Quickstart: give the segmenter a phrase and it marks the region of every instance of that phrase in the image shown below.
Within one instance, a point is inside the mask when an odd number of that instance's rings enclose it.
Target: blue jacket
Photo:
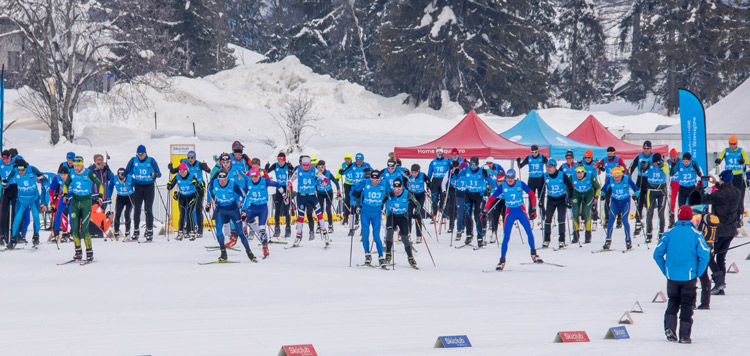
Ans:
[[[669,280],[678,281],[686,281],[694,279],[701,276],[706,269],[710,255],[709,249],[706,245],[702,234],[696,230],[691,221],[678,221],[673,228],[663,234],[654,251],[653,257],[662,272]]]

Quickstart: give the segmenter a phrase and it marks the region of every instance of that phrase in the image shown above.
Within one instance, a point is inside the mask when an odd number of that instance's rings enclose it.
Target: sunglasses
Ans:
[[[138,156],[142,156],[146,154],[147,153],[137,153]]]
[[[388,164],[387,166],[390,168],[395,167],[395,164]]]
[[[196,157],[194,156],[189,156],[186,158],[191,159],[196,159]]]
[[[531,151],[532,154],[536,154],[539,152],[537,151]]]
[[[241,153],[244,151],[241,149],[236,149],[232,151],[235,153]]]

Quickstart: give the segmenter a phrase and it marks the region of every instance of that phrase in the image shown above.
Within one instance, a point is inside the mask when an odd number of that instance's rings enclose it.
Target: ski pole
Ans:
[[[432,254],[426,241],[426,239],[424,239],[425,245],[425,246],[427,249],[434,266],[435,268],[436,266],[436,265]]]

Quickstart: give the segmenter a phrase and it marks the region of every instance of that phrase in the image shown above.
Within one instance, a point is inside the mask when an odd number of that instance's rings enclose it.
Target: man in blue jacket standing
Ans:
[[[705,272],[710,256],[710,252],[704,241],[702,234],[696,230],[691,221],[693,217],[692,209],[688,205],[684,205],[679,208],[678,221],[673,228],[663,234],[656,247],[653,256],[662,273],[667,277],[667,286],[668,304],[665,314],[664,324],[666,337],[670,341],[679,341],[676,335],[677,325],[677,312],[680,311],[679,343],[692,343],[690,338],[692,323],[693,307],[696,301],[696,279]]]

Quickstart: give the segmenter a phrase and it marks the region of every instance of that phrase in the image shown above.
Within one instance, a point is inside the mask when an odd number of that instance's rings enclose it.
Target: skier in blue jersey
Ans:
[[[652,242],[653,222],[654,211],[656,210],[659,221],[659,238],[664,233],[665,227],[665,223],[666,199],[668,195],[667,190],[669,172],[667,167],[664,163],[660,153],[654,153],[652,156],[652,165],[644,174],[648,183],[647,198],[647,226],[646,243]]]
[[[145,145],[139,145],[137,148],[137,153],[136,157],[130,159],[125,169],[125,176],[133,175],[134,191],[132,197],[134,208],[134,227],[133,240],[138,240],[140,233],[140,218],[142,206],[145,212],[146,224],[146,229],[144,236],[148,242],[153,239],[153,207],[155,187],[155,182],[161,175],[158,164],[153,158],[148,156]]]
[[[567,207],[568,202],[574,189],[570,178],[556,168],[557,162],[554,158],[547,161],[547,171],[544,175],[545,186],[543,192],[546,193],[547,201],[545,205],[547,210],[544,221],[544,238],[542,248],[547,248],[551,242],[552,224],[553,216],[557,211],[558,233],[558,248],[565,248],[565,235]]]
[[[252,167],[250,170],[250,180],[248,183],[247,193],[242,211],[242,221],[251,221],[257,217],[258,219],[258,233],[263,249],[263,253],[264,259],[269,256],[268,243],[268,239],[266,229],[268,214],[268,187],[275,187],[277,192],[283,192],[282,185],[268,178],[263,178],[259,167]],[[288,205],[288,200],[285,204]]]
[[[629,169],[629,174],[631,178],[633,173],[637,173],[636,185],[639,187],[639,196],[635,208],[635,228],[634,235],[639,235],[642,229],[642,211],[648,202],[648,180],[645,174],[651,167],[653,158],[652,147],[651,141],[646,140],[643,144],[643,152],[638,154],[633,160]]]
[[[411,174],[408,179],[408,189],[414,196],[417,202],[412,202],[410,206],[410,218],[415,220],[416,234],[417,238],[416,243],[421,243],[424,223],[423,212],[423,207],[426,200],[426,193],[427,187],[430,182],[426,175],[422,172],[419,164],[413,164],[411,167]],[[455,206],[455,192],[453,192],[453,202]],[[409,232],[411,233],[412,226],[410,221],[409,226]],[[447,199],[450,200],[450,191]]]
[[[65,166],[60,166],[58,173],[52,180],[50,184],[50,210],[54,212],[54,222],[52,228],[52,237],[61,242],[67,242],[69,237],[68,227],[69,216],[68,211],[68,207],[62,196],[62,191],[63,185],[69,174],[69,169]]]
[[[615,224],[615,217],[619,215],[623,216],[623,222],[625,233],[626,249],[631,249],[632,247],[629,222],[627,217],[630,209],[631,188],[633,200],[637,200],[639,193],[639,189],[635,183],[627,176],[623,174],[625,170],[621,167],[614,167],[611,171],[612,179],[607,179],[602,189],[605,194],[600,195],[603,201],[606,194],[610,196],[610,209],[607,213],[609,217],[606,229],[607,234],[605,243],[601,250],[607,250],[610,248],[613,229]]]
[[[717,169],[723,160],[725,164],[724,169],[732,172],[733,174],[732,184],[740,191],[740,204],[738,208],[738,221],[739,227],[743,226],[744,204],[745,191],[747,186],[747,177],[746,168],[750,163],[747,153],[744,149],[738,146],[738,139],[736,135],[731,135],[728,141],[728,147],[721,151],[715,162]]]
[[[376,245],[378,253],[380,266],[385,267],[385,259],[383,255],[383,245],[380,236],[380,232],[383,206],[388,196],[390,188],[381,181],[379,171],[372,171],[370,174],[370,179],[363,181],[353,188],[352,193],[354,201],[352,203],[355,209],[359,210],[361,215],[362,233],[362,242],[365,253],[365,265],[371,266],[370,243],[369,239],[371,234]]]
[[[488,171],[480,168],[478,157],[474,156],[470,158],[469,166],[463,169],[459,173],[459,179],[464,179],[467,189],[464,203],[465,207],[464,211],[467,222],[466,228],[467,234],[465,245],[470,245],[473,237],[472,230],[475,225],[477,230],[477,247],[481,248],[485,245],[484,236],[485,233],[484,228],[486,220],[480,218],[485,195],[489,195],[488,190],[494,185],[495,179]]]
[[[543,194],[545,166],[548,160],[546,156],[540,154],[538,145],[534,144],[531,147],[531,154],[522,160],[519,156],[516,160],[519,166],[519,170],[528,165],[528,176],[527,185],[533,190],[539,201],[539,205],[540,218],[544,219],[545,215],[544,198]],[[531,224],[533,227],[533,218]]]
[[[46,211],[46,194],[41,193],[38,184],[42,182],[38,176],[39,171],[34,167],[27,164],[25,160],[20,158],[15,161],[16,169],[11,173],[10,180],[4,181],[4,185],[17,185],[17,198],[13,205],[15,215],[13,219],[11,238],[8,244],[9,249],[13,249],[18,241],[22,239],[20,232],[21,223],[26,210],[30,209],[34,225],[33,228],[33,247],[39,246],[40,212]],[[47,179],[43,175],[43,179]]]
[[[404,246],[408,259],[409,263],[413,268],[417,268],[416,262],[412,254],[411,242],[409,237],[410,219],[410,206],[418,204],[417,200],[412,193],[405,188],[403,183],[402,178],[396,178],[392,183],[392,189],[388,194],[386,205],[386,212],[387,216],[386,221],[386,264],[391,264],[392,258],[394,230],[398,229],[400,238]],[[417,205],[416,214],[420,214],[420,209]]]
[[[325,160],[320,160],[316,163],[318,171],[325,179],[317,179],[316,190],[318,201],[321,206],[321,209],[326,213],[328,225],[328,233],[333,234],[334,230],[332,207],[334,197],[341,197],[341,193],[338,179],[329,171],[327,169]],[[335,185],[336,189],[336,195],[334,195],[333,186]],[[320,224],[318,224],[318,229],[320,229]]]
[[[450,166],[451,160],[443,157],[444,153],[443,148],[439,147],[435,149],[436,154],[436,158],[431,161],[428,167],[427,177],[430,181],[429,190],[430,191],[432,220],[433,224],[437,223],[434,219],[438,216],[438,212],[444,199],[444,194],[440,187],[443,179],[448,173]]]
[[[282,185],[282,192],[275,192],[273,196],[274,206],[274,234],[279,237],[281,233],[280,226],[280,222],[282,215],[284,218],[286,223],[285,232],[285,238],[291,237],[291,226],[292,224],[289,204],[283,204],[289,201],[289,196],[286,190],[287,182],[291,176],[294,170],[294,166],[286,161],[286,154],[283,152],[279,152],[277,156],[277,162],[272,165],[266,164],[265,171],[270,175],[273,171],[274,175],[275,181]]]
[[[356,214],[351,214],[351,206],[347,207],[346,203],[352,203],[351,190],[352,188],[361,182],[365,180],[365,171],[371,171],[372,169],[369,163],[364,162],[364,156],[362,153],[358,153],[354,156],[355,162],[351,164],[351,155],[345,156],[345,162],[339,170],[339,175],[343,176],[345,180],[345,186],[344,184],[346,198],[345,200],[345,217],[348,213],[352,218],[353,221],[349,222],[350,227],[353,227],[357,225],[359,221],[359,216]],[[354,231],[354,227],[350,229],[349,235],[353,237]]]
[[[167,190],[170,191],[174,188],[178,188],[175,192],[174,197],[178,202],[179,212],[178,233],[176,239],[179,241],[188,236],[191,242],[196,238],[194,214],[196,207],[200,207],[203,203],[197,199],[201,194],[204,188],[195,173],[191,172],[185,162],[181,162],[178,168],[178,172],[167,184]]]
[[[306,209],[308,205],[313,209],[321,226],[321,231],[327,246],[330,242],[327,230],[328,224],[323,218],[322,210],[317,198],[316,186],[319,180],[326,184],[328,179],[312,166],[310,157],[303,155],[300,159],[301,163],[287,183],[287,191],[293,191],[293,183],[297,182],[297,217],[296,238],[293,246],[298,247],[301,241]],[[314,231],[311,231],[311,239],[314,238]]]
[[[205,208],[206,212],[211,212],[211,201],[215,201],[216,206],[213,217],[215,222],[217,238],[220,248],[221,254],[218,261],[222,263],[227,261],[226,247],[224,243],[223,225],[228,221],[233,221],[235,226],[241,228],[236,228],[236,232],[239,236],[249,259],[253,262],[257,262],[257,259],[252,252],[250,248],[249,243],[241,227],[242,225],[240,209],[244,201],[245,194],[236,182],[230,181],[228,172],[222,168],[216,175],[216,179],[212,180],[207,187],[207,202]]]
[[[187,166],[190,173],[195,175],[196,180],[197,180],[203,188],[197,191],[198,195],[196,196],[197,202],[195,210],[195,221],[198,227],[196,237],[201,239],[203,232],[203,228],[204,224],[202,211],[200,211],[200,207],[203,205],[205,194],[205,188],[206,184],[204,180],[203,172],[210,174],[211,170],[205,162],[198,162],[195,151],[192,150],[187,153],[187,158],[181,159],[180,164],[185,163]],[[175,174],[179,173],[179,169],[173,167],[170,161],[168,168],[171,174]]]
[[[494,201],[502,196],[506,202],[506,214],[504,226],[504,233],[501,251],[501,257],[496,269],[503,270],[506,263],[506,256],[513,225],[517,220],[525,230],[528,240],[532,261],[536,263],[543,263],[543,260],[538,256],[535,248],[534,237],[530,225],[529,217],[536,218],[536,201],[534,193],[525,183],[516,180],[516,173],[514,169],[506,171],[506,181],[497,187],[488,200],[484,207],[481,218],[485,218],[489,209],[493,205]],[[525,213],[523,197],[524,192],[528,195],[531,202],[531,207],[529,215]]]
[[[121,238],[130,239],[131,222],[133,203],[131,197],[134,191],[133,180],[132,176],[126,176],[124,167],[117,170],[117,175],[112,180],[110,190],[116,193],[114,198],[115,202],[114,232],[117,239]],[[124,216],[125,234],[123,235],[120,230],[120,221],[124,212]]]

